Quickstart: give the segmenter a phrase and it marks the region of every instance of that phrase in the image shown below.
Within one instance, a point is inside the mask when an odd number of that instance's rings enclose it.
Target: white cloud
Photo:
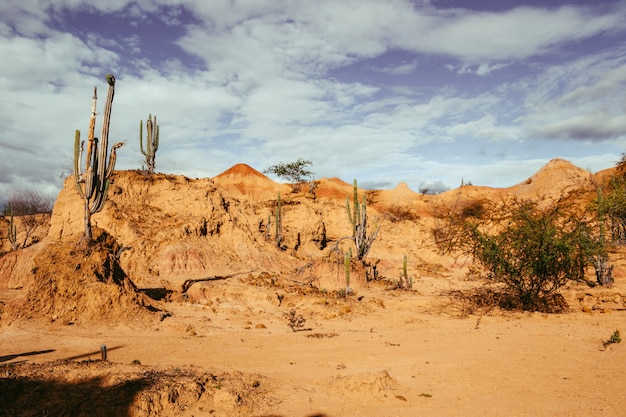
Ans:
[[[586,38],[619,28],[624,23],[624,10],[618,8],[615,13],[593,16],[589,9],[564,6],[556,9],[545,9],[521,7],[502,13],[483,12],[478,13],[462,10],[450,12],[436,12],[427,17],[424,24],[420,24],[420,19],[414,12],[412,17],[403,18],[402,24],[394,26],[398,32],[398,46],[418,52],[427,52],[453,56],[472,66],[497,61],[517,60],[546,53],[560,44]]]
[[[185,1],[185,7],[193,12],[193,22],[185,21],[185,12],[167,0],[118,1],[90,3],[74,0],[55,2],[48,11],[36,0],[0,3],[0,57],[12,57],[0,67],[0,195],[14,185],[45,183],[48,188],[59,187],[58,173],[71,164],[73,130],[79,128],[86,134],[92,88],[98,84],[100,98],[105,96],[104,68],[114,70],[118,78],[111,128],[111,141],[129,139],[119,153],[118,168],[139,168],[142,160],[137,144],[137,123],[150,113],[158,115],[162,138],[156,169],[196,176],[212,176],[241,161],[262,169],[274,163],[302,157],[313,160],[317,174],[393,183],[411,179],[414,190],[422,183],[443,181],[457,187],[462,174],[476,184],[517,178],[510,168],[511,158],[473,166],[473,156],[507,155],[512,144],[519,147],[533,134],[537,137],[577,138],[586,131],[598,138],[622,138],[626,52],[619,49],[544,68],[525,66],[535,73],[496,87],[487,84],[494,73],[509,71],[516,61],[556,51],[560,45],[619,29],[624,17],[621,9],[602,15],[585,8],[519,8],[499,13],[478,13],[465,10],[442,10],[404,0],[366,0],[305,2],[293,0]],[[95,9],[115,13],[116,21],[138,25],[162,21],[165,27],[184,25],[185,36],[169,40],[206,64],[190,68],[183,55],[169,56],[157,67],[142,50],[141,30],[137,36],[92,31],[84,39],[53,29],[52,21],[62,19],[65,6],[77,12]],[[424,87],[412,84],[434,56],[450,69],[445,82]],[[353,64],[370,70],[365,79],[329,77],[333,70]],[[424,151],[440,146],[452,155],[437,155],[439,162],[426,161]],[[377,59],[399,49],[404,52],[401,60],[372,64]],[[481,87],[454,85],[459,79],[470,80],[480,77]],[[527,164],[516,155],[516,167],[537,168],[540,157]]]

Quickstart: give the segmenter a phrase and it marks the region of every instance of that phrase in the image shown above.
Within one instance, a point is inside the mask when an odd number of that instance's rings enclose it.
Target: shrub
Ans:
[[[39,227],[44,225],[49,220],[48,216],[51,212],[53,200],[47,196],[34,190],[26,189],[18,189],[11,195],[5,208],[5,212],[10,214],[12,223],[14,216],[19,216],[21,220],[21,226],[24,232],[24,239],[21,246],[26,247],[29,239],[37,229]],[[11,240],[13,250],[16,250],[20,245],[16,240],[17,234]],[[11,225],[15,230],[9,230],[9,238],[11,238],[11,232],[16,233],[16,226]]]
[[[472,256],[475,262],[485,270],[490,281],[504,285],[505,296],[501,298],[500,305],[506,308],[550,312],[560,311],[567,305],[558,291],[570,281],[585,281],[585,267],[592,265],[596,256],[604,253],[604,247],[599,238],[593,234],[593,224],[555,207],[539,211],[535,203],[514,200],[484,213],[481,218],[464,217],[460,214],[448,213],[446,234],[437,229],[433,231],[437,245],[444,252],[456,251]]]

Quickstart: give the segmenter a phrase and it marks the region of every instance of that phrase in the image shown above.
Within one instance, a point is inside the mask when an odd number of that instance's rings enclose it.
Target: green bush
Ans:
[[[534,202],[514,200],[497,208],[492,207],[480,217],[467,217],[462,213],[446,213],[445,234],[440,230],[433,230],[438,246],[444,252],[459,252],[470,256],[485,270],[487,278],[493,282],[503,284],[505,293],[499,300],[501,307],[533,311],[556,312],[563,310],[567,305],[558,291],[570,281],[585,281],[585,267],[592,265],[596,256],[604,253],[604,245],[593,232],[595,225],[556,207],[540,210]]]

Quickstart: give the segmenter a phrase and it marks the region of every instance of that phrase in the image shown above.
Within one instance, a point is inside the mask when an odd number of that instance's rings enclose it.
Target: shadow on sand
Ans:
[[[9,355],[1,356],[0,357],[0,363],[3,362],[10,361],[20,357],[31,356],[54,352],[56,350],[52,349],[48,349],[48,350],[35,351]]]
[[[136,394],[154,384],[150,378],[141,378],[127,381],[108,387],[103,386],[104,382],[102,377],[96,377],[76,383],[40,380],[23,377],[0,378],[0,417],[41,416],[120,416],[124,417],[133,415],[131,408]]]

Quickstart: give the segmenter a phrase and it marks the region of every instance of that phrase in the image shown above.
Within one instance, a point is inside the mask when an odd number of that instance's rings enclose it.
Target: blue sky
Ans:
[[[127,140],[127,145],[119,150],[117,169],[134,169],[142,167],[137,124],[150,113],[158,116],[162,143],[156,157],[156,171],[196,177],[213,177],[236,163],[246,163],[261,171],[278,162],[291,162],[300,157],[311,160],[316,177],[337,177],[373,188],[391,188],[404,181],[414,190],[455,188],[463,182],[503,188],[524,181],[552,158],[563,158],[593,172],[614,166],[626,148],[626,1],[434,0],[246,0],[197,0],[79,1],[4,0],[0,5],[0,203],[14,188],[35,188],[55,197],[72,165],[74,129],[87,133],[93,86],[98,86],[101,113],[106,95],[105,73],[112,72],[118,80],[112,114],[110,142]]]

